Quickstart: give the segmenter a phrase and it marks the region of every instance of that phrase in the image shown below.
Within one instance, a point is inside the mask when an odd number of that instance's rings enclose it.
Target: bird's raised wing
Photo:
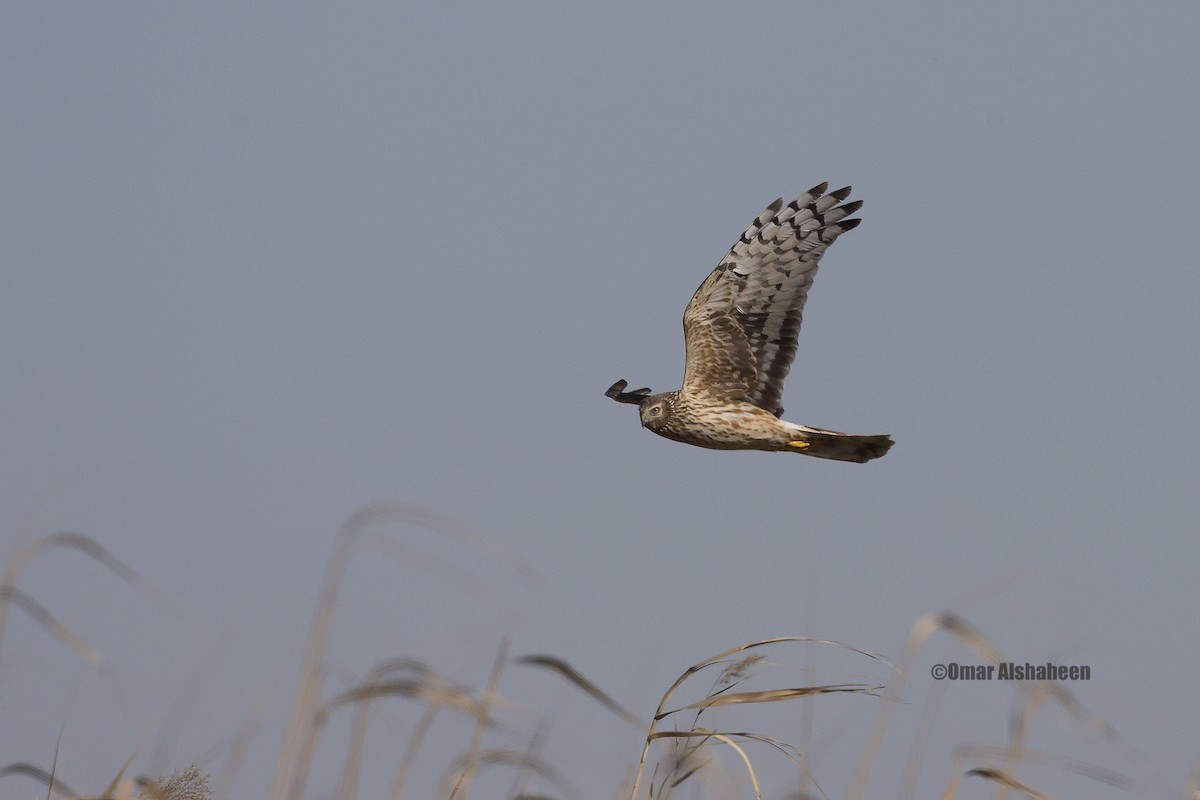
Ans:
[[[707,279],[700,285],[684,312],[686,358],[683,391],[748,402],[778,416],[782,414],[781,400],[783,385],[795,355],[804,304],[821,256],[838,235],[857,226],[861,219],[844,219],[862,206],[861,200],[842,204],[851,192],[850,186],[825,194],[828,184],[823,182],[784,207],[780,197],[755,219]]]

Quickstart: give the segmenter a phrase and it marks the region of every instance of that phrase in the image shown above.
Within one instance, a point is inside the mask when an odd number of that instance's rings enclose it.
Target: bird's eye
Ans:
[[[660,405],[656,405],[651,408],[651,413],[653,416],[657,416],[661,414],[663,407]]]

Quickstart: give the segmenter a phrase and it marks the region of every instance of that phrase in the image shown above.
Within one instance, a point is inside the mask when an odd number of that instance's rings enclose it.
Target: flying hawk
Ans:
[[[887,435],[855,435],[797,425],[780,419],[783,385],[795,355],[804,304],[822,255],[839,235],[857,226],[861,219],[845,219],[861,207],[862,201],[845,202],[850,186],[826,194],[828,183],[822,183],[785,206],[780,197],[756,218],[694,294],[683,315],[687,359],[682,389],[653,395],[647,387],[626,393],[627,381],[619,380],[605,394],[618,402],[638,405],[642,425],[660,436],[705,448],[796,452],[822,458],[862,463],[885,455],[894,442]]]

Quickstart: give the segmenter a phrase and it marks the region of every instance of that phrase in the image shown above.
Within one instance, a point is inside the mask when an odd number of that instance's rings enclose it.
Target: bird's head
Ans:
[[[650,388],[642,388],[629,392],[624,391],[627,384],[626,380],[621,380],[612,385],[604,394],[618,402],[638,405],[641,424],[645,427],[657,431],[667,424],[674,410],[674,403],[679,392],[669,392],[658,394],[651,394]]]
[[[640,401],[639,412],[641,423],[646,428],[656,431],[668,424],[674,409],[675,391],[654,395],[647,395]]]

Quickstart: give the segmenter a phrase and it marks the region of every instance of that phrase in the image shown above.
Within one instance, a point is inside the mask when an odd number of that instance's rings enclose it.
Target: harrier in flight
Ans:
[[[894,442],[887,435],[855,435],[807,427],[782,420],[781,400],[784,382],[796,352],[804,305],[822,255],[839,235],[857,226],[861,219],[845,219],[861,207],[862,201],[845,202],[850,186],[826,194],[828,183],[822,183],[785,206],[780,197],[756,218],[695,293],[684,312],[686,359],[682,389],[653,395],[647,387],[626,393],[627,381],[619,380],[605,394],[618,402],[638,405],[642,425],[660,436],[705,448],[796,452],[821,458],[862,463],[885,455]]]

